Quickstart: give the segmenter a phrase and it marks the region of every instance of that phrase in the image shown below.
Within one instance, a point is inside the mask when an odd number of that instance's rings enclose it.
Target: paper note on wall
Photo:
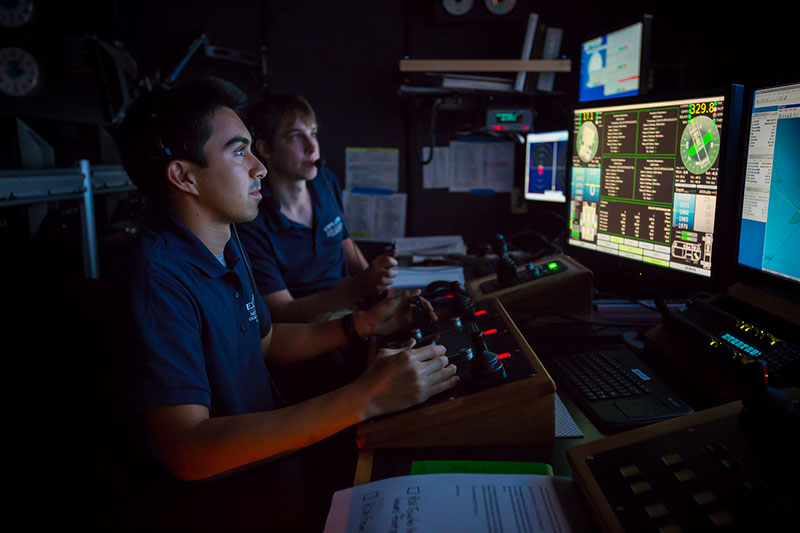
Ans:
[[[431,161],[422,167],[423,173],[423,189],[449,188],[451,181],[450,156],[450,148],[445,146],[441,147],[438,146],[433,148],[433,157],[430,158],[431,148],[425,146],[422,151],[422,156],[424,161]]]
[[[405,193],[370,193],[346,190],[342,193],[348,229],[353,239],[367,241],[389,242],[398,237],[403,237],[405,233],[407,196]]]
[[[397,191],[399,180],[399,150],[395,148],[366,148],[346,147],[346,167],[345,171],[347,188],[370,188]]]
[[[491,142],[455,141],[450,144],[452,153],[451,157],[452,173],[450,192],[511,192],[513,187],[514,171],[514,144],[510,142]]]

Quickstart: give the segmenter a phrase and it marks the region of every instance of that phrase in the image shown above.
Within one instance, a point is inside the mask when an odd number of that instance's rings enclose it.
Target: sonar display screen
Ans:
[[[567,130],[549,132],[529,133],[526,137],[526,151],[525,188],[524,195],[527,200],[536,200],[565,203],[566,199],[564,194],[567,156],[567,149],[569,134]]]
[[[721,138],[725,108],[724,95],[696,99],[586,108],[574,110],[572,134],[573,151],[570,163],[570,244],[657,266],[684,271],[708,277],[711,271],[720,160]]]

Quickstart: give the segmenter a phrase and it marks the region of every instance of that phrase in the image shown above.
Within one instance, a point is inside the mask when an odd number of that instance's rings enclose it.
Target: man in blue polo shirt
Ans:
[[[230,228],[257,216],[266,169],[251,151],[251,136],[237,112],[244,100],[243,94],[227,82],[208,80],[142,96],[130,108],[120,133],[121,156],[127,173],[153,207],[154,217],[113,277],[115,312],[109,314],[118,387],[125,413],[140,431],[148,451],[171,480],[193,481],[213,478],[310,445],[368,418],[406,408],[456,384],[455,368],[447,363],[443,346],[382,350],[364,373],[349,385],[302,403],[280,408],[274,404],[266,362],[293,364],[373,335],[396,331],[409,326],[409,293],[385,300],[371,309],[341,319],[312,324],[272,324],[269,311],[252,283],[246,256]],[[263,474],[230,475],[202,485],[189,484],[190,493],[181,499],[171,490],[160,493],[161,510],[186,525],[236,524],[249,511],[259,527],[277,527],[318,525],[326,509],[300,509],[300,489],[312,500],[313,484],[303,484],[294,463],[278,460],[267,463]],[[252,498],[261,499],[247,511],[237,512]],[[159,514],[155,526],[164,526],[166,518]]]
[[[369,265],[348,232],[344,215],[340,187],[335,175],[321,165],[316,119],[313,109],[304,98],[294,95],[274,95],[255,105],[249,114],[249,124],[254,131],[254,151],[269,170],[269,178],[265,181],[269,196],[259,205],[259,216],[251,222],[240,225],[242,240],[252,262],[257,286],[276,321],[306,322],[345,309],[350,309],[363,299],[376,296],[390,287],[396,274],[397,262],[391,254],[380,255]]]

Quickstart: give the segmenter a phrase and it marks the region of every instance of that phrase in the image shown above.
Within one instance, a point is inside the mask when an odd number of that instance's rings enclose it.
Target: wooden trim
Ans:
[[[586,463],[594,455],[693,427],[727,417],[736,416],[741,410],[741,401],[731,403],[670,420],[636,429],[566,449],[568,462],[573,473],[573,477],[586,500],[594,518],[601,527],[601,531],[619,533],[624,531],[621,524]]]
[[[354,486],[365,484],[371,482],[372,469],[374,457],[374,451],[371,449],[361,449],[358,456],[354,481]]]
[[[401,59],[399,65],[401,72],[518,72],[522,71],[529,72],[571,72],[571,60],[521,60],[499,59],[476,60],[462,59],[450,60],[428,59]]]

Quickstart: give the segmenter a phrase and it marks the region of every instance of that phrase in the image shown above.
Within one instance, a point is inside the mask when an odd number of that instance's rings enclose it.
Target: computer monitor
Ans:
[[[569,135],[567,130],[534,133],[527,133],[526,138],[524,196],[526,200],[536,200],[562,203],[566,201],[564,191],[566,180],[566,167]]]
[[[734,228],[721,222],[719,215],[725,204],[735,203],[735,190],[731,191],[741,111],[743,87],[736,85],[717,92],[687,95],[678,98],[640,99],[620,103],[577,107],[573,111],[571,154],[569,165],[569,245],[589,251],[589,261],[603,257],[619,258],[623,265],[639,270],[680,272],[679,278],[711,278],[714,265],[720,254],[719,241],[731,243],[725,247],[726,262],[732,263]],[[719,192],[725,188],[734,193],[721,199]]]
[[[738,264],[743,267],[747,280],[791,290],[796,295],[800,295],[800,205],[800,96],[800,83],[791,85],[763,88],[754,91],[749,116],[750,121],[743,171],[744,175],[740,208],[740,226],[738,252]]]
[[[646,74],[648,69],[652,15],[643,15],[639,20],[629,22],[606,31],[592,35],[581,44],[581,56],[579,102],[585,102],[647,94]]]

